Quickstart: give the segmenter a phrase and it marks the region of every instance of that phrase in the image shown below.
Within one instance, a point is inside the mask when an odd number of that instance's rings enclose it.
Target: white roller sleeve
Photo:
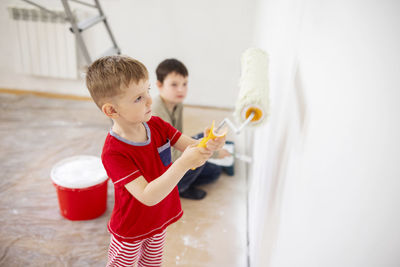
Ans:
[[[266,52],[257,48],[248,48],[243,54],[241,60],[241,68],[240,89],[239,94],[235,108],[235,118],[242,124],[246,119],[246,111],[250,108],[257,108],[261,110],[262,114],[257,121],[253,121],[249,124],[254,126],[266,121],[269,111],[269,95],[268,62],[268,56]]]

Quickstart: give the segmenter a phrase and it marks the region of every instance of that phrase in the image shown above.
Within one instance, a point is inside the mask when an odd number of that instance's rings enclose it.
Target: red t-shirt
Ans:
[[[171,164],[171,146],[175,144],[181,135],[181,133],[169,124],[158,117],[153,116],[147,123],[144,123],[147,133],[147,141],[142,143],[135,143],[121,137],[110,131],[105,141],[102,154],[102,161],[105,168],[114,185],[115,193],[115,202],[113,211],[108,225],[108,229],[119,241],[133,241],[143,239],[163,231],[166,227],[179,219],[183,215],[177,186],[164,199],[154,206],[147,206],[138,201],[125,187],[125,185],[142,175],[149,183],[162,175],[168,169]]]

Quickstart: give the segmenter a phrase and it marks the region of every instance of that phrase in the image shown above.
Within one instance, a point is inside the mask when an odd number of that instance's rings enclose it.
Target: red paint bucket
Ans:
[[[82,155],[73,157],[67,158],[55,164],[51,171],[51,178],[57,191],[59,206],[62,216],[70,220],[86,220],[93,219],[101,215],[105,212],[107,204],[107,186],[108,178],[99,157]]]

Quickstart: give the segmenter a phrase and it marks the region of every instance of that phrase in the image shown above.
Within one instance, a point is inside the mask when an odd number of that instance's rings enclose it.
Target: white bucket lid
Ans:
[[[105,170],[99,157],[86,155],[80,155],[78,156],[70,157],[60,161],[54,165],[51,171],[51,178],[54,183],[60,186],[68,188],[84,188],[92,186],[99,184],[103,182],[108,178]]]

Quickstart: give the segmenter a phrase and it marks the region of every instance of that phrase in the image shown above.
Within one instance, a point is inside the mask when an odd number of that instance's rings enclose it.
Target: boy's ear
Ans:
[[[114,118],[118,116],[118,114],[116,110],[112,104],[110,103],[105,103],[104,105],[103,103],[102,109],[103,113],[108,117],[110,118]]]
[[[156,82],[157,87],[161,90],[163,84],[158,80]]]

